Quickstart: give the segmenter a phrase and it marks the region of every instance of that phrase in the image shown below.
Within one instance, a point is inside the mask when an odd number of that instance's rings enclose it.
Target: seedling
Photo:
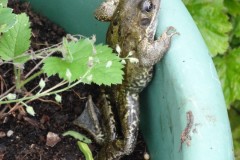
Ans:
[[[93,160],[92,152],[91,151],[88,145],[88,144],[92,142],[91,140],[86,137],[86,136],[75,131],[68,131],[64,133],[63,132],[63,136],[71,136],[76,139],[78,140],[77,143],[78,146],[81,151],[84,155],[86,159],[87,160]]]

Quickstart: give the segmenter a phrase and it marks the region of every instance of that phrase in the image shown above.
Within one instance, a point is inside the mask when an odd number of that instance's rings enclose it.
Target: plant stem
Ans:
[[[20,88],[24,86],[24,85],[38,76],[44,72],[41,70],[39,71],[26,79],[19,84]]]
[[[21,83],[21,70],[15,66],[14,67],[14,73],[16,84],[16,90],[19,91],[20,91],[21,87],[20,85]]]
[[[75,86],[80,83],[82,83],[82,81],[87,75],[91,70],[90,68],[83,76],[83,77],[74,83],[70,85],[69,85],[66,87],[55,91],[51,91],[53,90],[60,87],[61,86],[68,83],[67,81],[63,81],[59,83],[53,87],[43,92],[32,96],[20,98],[21,99],[10,100],[4,101],[0,101],[0,105],[3,104],[7,104],[11,103],[20,102],[28,100],[32,100],[30,101],[37,99],[37,98],[45,96],[59,93],[67,90]]]
[[[37,69],[39,68],[39,67],[43,62],[46,58],[50,56],[57,51],[61,50],[59,48],[59,46],[56,47],[58,48],[53,48],[48,50],[50,51],[47,50],[47,53],[46,54],[48,55],[43,58],[42,59],[36,66],[35,64],[35,66],[31,71],[26,74],[24,78],[26,78]],[[39,54],[43,54],[44,51],[46,51],[46,48],[38,51],[37,52],[39,52]],[[34,53],[36,54],[38,53]]]

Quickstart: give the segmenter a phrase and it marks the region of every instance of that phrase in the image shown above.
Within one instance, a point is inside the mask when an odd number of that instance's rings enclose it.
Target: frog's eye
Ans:
[[[147,0],[144,0],[140,2],[140,8],[142,12],[151,12],[153,8],[153,5],[151,1]]]

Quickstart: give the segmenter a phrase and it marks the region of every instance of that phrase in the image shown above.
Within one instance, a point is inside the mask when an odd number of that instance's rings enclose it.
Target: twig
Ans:
[[[0,96],[0,101],[1,101],[6,98],[7,94],[9,93],[14,89],[15,89],[16,86],[15,85],[13,86],[2,94]]]
[[[82,97],[74,90],[71,91],[75,92],[73,93],[77,95],[80,100],[86,99],[88,97]]]
[[[60,107],[61,108],[63,107],[58,103],[52,100],[46,100],[42,98],[38,98],[38,100],[44,102],[48,103],[52,103]],[[33,100],[30,100],[25,103],[28,103],[32,101]]]

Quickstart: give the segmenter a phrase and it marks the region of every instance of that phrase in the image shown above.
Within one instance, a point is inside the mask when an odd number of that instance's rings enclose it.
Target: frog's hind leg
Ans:
[[[84,111],[82,113],[73,123],[78,126],[89,132],[93,137],[98,144],[102,144],[106,141],[111,141],[115,139],[116,137],[116,131],[114,115],[113,116],[112,108],[108,99],[108,96],[102,93],[101,97],[99,105],[100,105],[100,108],[97,107],[92,100],[91,96],[88,97]]]
[[[93,98],[89,95],[88,99],[86,103],[84,111],[81,114],[78,118],[73,121],[74,124],[82,128],[91,134],[97,143],[102,144],[104,140],[104,135],[101,126],[101,121],[100,123],[101,118],[101,114],[99,110],[93,102],[92,99]]]
[[[138,94],[134,94],[126,91],[126,93],[122,93],[120,97],[118,97],[119,107],[119,117],[120,119],[123,136],[123,138],[121,139],[115,139],[115,140],[105,144],[100,151],[97,156],[97,160],[115,160],[119,159],[124,155],[129,155],[133,150],[136,144],[138,132],[139,124],[139,104],[138,99],[139,95]]]
[[[113,111],[112,112],[112,107],[109,98],[109,96],[104,93],[102,93],[100,101],[100,108],[102,116],[102,125],[103,131],[106,135],[105,134],[105,139],[107,142],[112,141],[116,138],[116,124]]]

